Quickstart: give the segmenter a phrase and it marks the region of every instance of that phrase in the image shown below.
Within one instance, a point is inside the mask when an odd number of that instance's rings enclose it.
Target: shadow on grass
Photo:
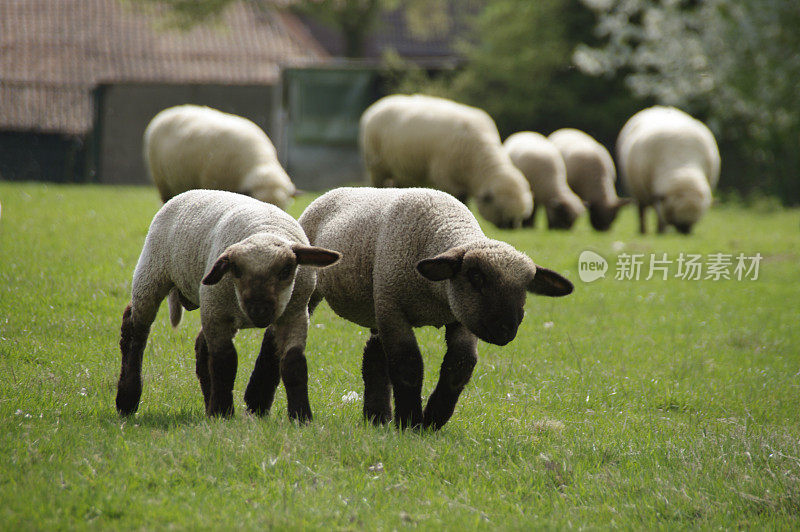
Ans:
[[[205,424],[213,420],[207,417],[202,408],[183,408],[178,410],[172,409],[161,411],[146,411],[129,416],[121,416],[114,410],[105,410],[94,413],[94,418],[101,422],[105,422],[117,425],[124,423],[127,425],[139,426],[164,430],[168,429]]]

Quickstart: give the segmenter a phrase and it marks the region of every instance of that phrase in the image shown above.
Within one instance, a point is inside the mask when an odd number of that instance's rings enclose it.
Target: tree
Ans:
[[[579,46],[573,59],[582,71],[595,75],[621,74],[636,95],[686,109],[705,118],[722,142],[723,156],[723,176],[720,184],[735,184],[742,188],[759,188],[777,194],[788,203],[800,203],[800,158],[797,147],[800,142],[800,108],[796,103],[800,83],[800,11],[794,3],[783,0],[707,0],[700,2],[672,0],[627,0],[616,2],[605,0],[583,0],[597,15],[596,35],[602,40],[599,46]]]
[[[345,56],[355,58],[364,56],[368,36],[375,30],[379,15],[385,9],[403,9],[408,25],[413,33],[422,37],[450,23],[447,14],[447,0],[127,0],[141,3],[167,6],[171,24],[178,27],[187,28],[218,16],[231,4],[237,2],[247,2],[263,9],[270,7],[291,9],[299,13],[305,14],[338,31],[344,40]]]
[[[576,127],[585,130],[607,145],[612,145],[622,121],[643,104],[633,100],[621,82],[612,76],[594,77],[579,72],[570,61],[577,44],[593,40],[594,14],[577,0],[493,0],[486,3],[471,22],[472,32],[459,47],[465,62],[453,75],[420,81],[419,71],[413,71],[409,79],[399,85],[404,92],[420,91],[448,97],[483,108],[495,119],[501,132],[505,136],[515,131],[530,129],[547,134],[561,127]]]

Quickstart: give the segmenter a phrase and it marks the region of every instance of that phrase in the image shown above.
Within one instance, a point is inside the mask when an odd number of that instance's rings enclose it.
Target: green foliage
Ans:
[[[701,2],[654,2],[647,0],[608,2],[601,0],[582,0],[597,12],[597,35],[603,39],[597,46],[579,46],[575,58],[582,70],[597,74],[621,73],[635,94],[669,105],[679,106],[708,121],[720,141],[723,158],[721,186],[732,185],[744,191],[755,189],[777,195],[785,202],[793,204],[800,202],[800,154],[797,149],[800,133],[800,109],[796,104],[800,75],[800,31],[800,11],[795,3],[782,0],[712,0]]]
[[[456,72],[430,77],[411,66],[395,87],[402,92],[422,92],[448,97],[483,108],[494,118],[503,136],[522,130],[533,130],[547,134],[560,127],[576,127],[587,131],[611,148],[619,129],[626,118],[642,107],[644,102],[633,100],[619,79],[588,76],[576,70],[571,62],[573,51],[578,44],[592,40],[593,14],[576,0],[547,0],[532,2],[525,0],[493,0],[471,20],[472,33],[459,45],[465,60],[464,65]],[[400,68],[390,62],[396,72]]]
[[[131,276],[151,218],[160,204],[153,188],[84,187],[0,183],[0,427],[0,529],[397,529],[412,525],[427,529],[528,529],[605,528],[640,529],[797,529],[800,524],[800,419],[796,406],[800,375],[800,288],[797,281],[800,241],[797,210],[746,209],[734,202],[713,208],[691,235],[638,236],[634,209],[625,210],[611,233],[594,233],[583,219],[572,232],[502,231],[481,222],[488,234],[507,241],[576,282],[575,293],[563,299],[529,297],[519,336],[505,348],[480,343],[478,364],[450,422],[437,434],[419,434],[362,425],[361,402],[342,399],[351,391],[363,392],[359,364],[367,332],[338,318],[323,304],[314,314],[308,342],[310,394],[316,420],[302,428],[289,423],[282,389],[270,416],[261,420],[244,414],[242,395],[259,346],[260,331],[242,331],[236,338],[240,364],[234,394],[237,411],[233,420],[206,420],[194,371],[193,339],[199,327],[198,312],[187,312],[179,329],[171,329],[164,307],[154,324],[144,360],[144,393],[139,413],[125,421],[114,410],[121,314],[129,297]],[[758,281],[614,280],[613,263],[606,277],[587,285],[577,279],[577,256],[589,247],[612,261],[620,249],[630,253],[760,253],[764,256]],[[418,335],[426,366],[424,395],[431,393],[443,355],[442,331],[425,328]],[[313,198],[305,196],[289,209],[296,217]]]

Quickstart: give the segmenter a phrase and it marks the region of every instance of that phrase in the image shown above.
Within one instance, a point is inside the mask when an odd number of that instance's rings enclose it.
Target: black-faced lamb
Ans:
[[[673,225],[680,233],[687,234],[712,204],[712,189],[716,186],[720,171],[720,156],[714,136],[707,126],[679,109],[671,107],[655,106],[639,112],[629,119],[619,134],[617,142],[617,153],[623,182],[639,204],[640,232],[646,233],[646,208],[653,205],[658,217],[658,233],[664,232],[668,225]]]
[[[611,227],[621,207],[630,203],[630,198],[618,198],[615,188],[615,183],[617,176],[613,159],[606,148],[585,132],[571,128],[563,128],[551,133],[548,138],[560,152],[565,163],[568,185],[588,206],[590,223],[596,231],[606,231]]]
[[[120,345],[122,361],[115,406],[122,415],[137,411],[142,390],[141,370],[143,354],[150,329],[162,300],[170,294],[170,318],[174,326],[180,321],[181,307],[192,310],[200,307],[202,328],[195,341],[196,369],[208,415],[232,415],[234,411],[232,392],[237,369],[237,355],[232,340],[239,328],[267,327],[258,360],[245,394],[245,401],[250,411],[259,414],[268,413],[281,377],[286,389],[289,416],[302,422],[312,418],[307,392],[307,366],[304,353],[308,324],[308,302],[315,285],[315,267],[324,267],[338,261],[339,253],[310,245],[297,221],[275,206],[235,193],[206,190],[194,190],[176,196],[165,204],[154,217],[133,275],[131,300],[123,315]]]
[[[400,427],[442,427],[452,415],[459,395],[470,379],[477,357],[477,339],[502,346],[514,339],[523,317],[526,292],[559,297],[571,293],[573,284],[555,272],[536,265],[530,258],[503,242],[487,238],[473,215],[456,197],[431,189],[339,188],[325,194],[310,204],[299,220],[313,245],[337,250],[343,255],[338,264],[319,272],[310,308],[324,298],[337,315],[372,330],[363,354],[364,418],[378,424],[392,419],[390,399],[393,391],[395,404],[395,423]],[[429,325],[445,328],[446,350],[438,383],[423,412],[421,399],[423,360],[412,328]]]
[[[541,206],[546,211],[549,229],[570,229],[578,217],[586,210],[581,200],[570,188],[567,183],[567,173],[564,161],[558,149],[544,136],[536,132],[522,131],[513,134],[507,138],[503,145],[513,162],[522,172],[529,182],[534,196],[534,206],[532,216],[523,222],[523,226],[534,226],[536,214]]]
[[[211,189],[238,192],[285,209],[291,202],[296,190],[294,185],[278,161],[276,151],[271,141],[260,127],[246,118],[206,107],[188,104],[168,108],[160,112],[151,120],[144,133],[144,158],[150,174],[164,202],[182,192],[193,189]]]
[[[445,191],[466,202],[469,197],[475,197],[479,214],[499,227],[518,227],[533,212],[532,196],[528,182],[511,161],[503,148],[497,128],[493,120],[485,111],[446,99],[422,95],[391,95],[383,98],[372,105],[363,113],[360,123],[360,147],[365,165],[373,185],[405,187],[423,186]]]

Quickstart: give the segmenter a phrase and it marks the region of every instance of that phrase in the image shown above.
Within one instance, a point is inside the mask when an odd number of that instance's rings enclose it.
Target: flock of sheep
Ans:
[[[375,102],[361,117],[360,142],[364,162],[375,188],[337,188],[317,198],[296,221],[283,211],[296,191],[263,131],[247,119],[188,104],[164,110],[153,119],[144,134],[146,164],[165,204],[154,217],[134,272],[131,299],[123,314],[120,347],[123,356],[115,406],[123,416],[137,411],[142,391],[141,364],[149,332],[161,302],[167,297],[171,324],[177,327],[183,310],[201,310],[201,330],[196,339],[196,370],[208,415],[232,416],[237,354],[232,341],[239,328],[267,328],[244,398],[249,411],[262,416],[269,413],[279,381],[284,382],[290,419],[311,420],[305,350],[310,315],[324,298],[336,314],[372,331],[363,352],[364,418],[372,423],[438,429],[448,421],[477,361],[477,339],[501,346],[513,341],[524,315],[526,292],[553,297],[571,294],[571,281],[541,266],[506,243],[486,237],[465,202],[473,196],[480,214],[499,227],[533,226],[536,209],[543,207],[551,229],[567,229],[587,210],[594,229],[606,231],[627,199],[617,197],[614,186],[616,173],[610,153],[591,137],[575,129],[561,129],[547,137],[531,132],[514,133],[503,145],[493,120],[481,110],[436,97],[394,95]],[[708,207],[719,172],[719,154],[710,130],[678,109],[654,107],[634,115],[620,132],[618,158],[626,186],[638,202],[643,233],[645,207],[654,206],[662,232],[668,223],[687,233]],[[422,403],[423,362],[413,329],[425,325],[445,326],[446,350],[438,382],[424,409]]]

